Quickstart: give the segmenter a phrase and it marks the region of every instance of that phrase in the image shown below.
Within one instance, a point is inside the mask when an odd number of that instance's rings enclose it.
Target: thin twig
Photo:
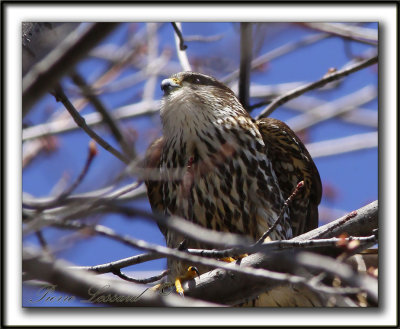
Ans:
[[[42,203],[39,207],[35,208],[39,210],[47,209],[58,206],[76,189],[83,180],[87,173],[92,163],[94,158],[97,154],[97,150],[95,145],[93,141],[90,141],[89,146],[87,158],[84,166],[82,170],[74,182],[70,186],[59,195],[57,197],[46,203]]]
[[[376,111],[370,110],[365,108],[361,108],[370,98],[364,99],[366,98],[360,99],[355,97],[351,97],[352,94],[349,95],[348,103],[339,104],[335,101],[331,101],[327,102],[316,98],[304,95],[294,99],[285,104],[285,107],[289,109],[304,113],[307,113],[310,109],[319,107],[326,106],[326,108],[330,108],[332,112],[339,111],[339,106],[344,106],[349,108],[352,107],[353,109],[338,116],[343,121],[365,126],[377,128],[378,124],[378,116]]]
[[[358,287],[362,290],[366,291],[371,298],[372,298],[374,302],[378,303],[378,281],[366,274],[362,274],[356,275],[349,265],[343,263],[335,260],[326,256],[318,255],[313,253],[303,252],[296,257],[299,264],[309,267],[319,269],[331,274],[336,275],[346,283],[352,286]]]
[[[219,40],[223,38],[224,36],[224,34],[219,34],[215,35],[207,36],[199,35],[195,35],[185,36],[184,39],[185,42],[214,42]]]
[[[187,49],[187,45],[184,44],[184,39],[182,33],[180,29],[181,27],[177,25],[180,25],[180,23],[171,22],[172,25],[177,36],[179,40],[179,50],[183,51]]]
[[[93,141],[90,141],[89,146],[89,148],[87,158],[84,166],[81,172],[78,176],[74,183],[67,189],[58,197],[58,201],[64,199],[72,193],[79,185],[82,181],[86,175],[88,171],[93,160],[97,154],[97,150],[96,146]]]
[[[48,244],[45,238],[44,237],[43,232],[40,230],[39,230],[35,232],[35,233],[39,241],[39,243],[42,248],[45,252],[49,252]]]
[[[166,270],[161,273],[158,275],[147,278],[141,279],[133,278],[123,273],[122,273],[120,269],[115,269],[111,271],[113,274],[124,280],[129,282],[133,282],[139,284],[146,284],[158,281],[164,277],[169,273],[169,270]]]
[[[42,137],[66,132],[74,130],[78,128],[74,121],[61,120],[57,120],[23,129],[22,140],[25,141]],[[129,119],[152,114],[158,113],[160,106],[160,101],[144,101],[139,103],[123,106],[114,110],[113,111],[113,116],[115,120]],[[99,113],[95,112],[83,116],[84,120],[89,127],[97,125],[103,122],[103,118]]]
[[[328,140],[312,143],[307,144],[306,147],[307,149],[314,159],[316,158],[329,156],[362,150],[374,148],[378,147],[378,132],[372,132],[359,134]]]
[[[181,23],[172,23],[176,33],[175,34],[175,39],[177,51],[178,58],[183,70],[186,71],[190,71],[192,70],[185,50],[187,46],[183,44],[183,39],[181,31]]]
[[[274,231],[279,223],[282,219],[285,212],[288,208],[292,202],[294,198],[298,193],[304,186],[304,181],[300,181],[294,189],[290,196],[286,199],[277,218],[274,223],[261,237],[256,243],[255,245],[259,245],[263,243],[266,238]]]
[[[110,186],[89,192],[70,195],[63,200],[62,205],[68,205],[72,203],[86,204],[88,205],[101,199],[101,202],[118,201],[124,202],[131,201],[137,198],[145,196],[146,192],[145,185],[135,182],[124,186],[114,191],[114,186]],[[48,209],[54,206],[62,206],[56,203],[56,198],[52,197],[34,198],[27,194],[23,194],[22,206],[26,209]]]
[[[374,56],[359,63],[353,65],[325,76],[319,80],[298,88],[287,93],[281,96],[276,99],[265,109],[257,116],[257,119],[268,117],[274,110],[283,104],[294,98],[299,96],[308,91],[310,91],[323,86],[330,82],[335,81],[348,75],[355,72],[374,64],[378,62],[378,56]]]
[[[361,103],[368,103],[377,97],[377,90],[375,86],[369,85],[347,95],[342,97],[332,102],[328,102],[314,108],[301,115],[292,118],[286,121],[286,123],[293,131],[297,132],[309,128],[318,123],[347,113],[355,109],[353,105],[354,102]]]
[[[262,55],[252,60],[251,65],[251,69],[253,70],[263,64],[267,63],[288,53],[296,50],[302,47],[313,44],[329,37],[329,34],[325,33],[309,35],[304,38],[298,41],[288,43]],[[239,70],[236,70],[221,79],[221,82],[228,84],[230,83],[239,77]]]
[[[101,115],[103,120],[109,127],[113,135],[116,140],[121,146],[127,156],[131,159],[135,158],[134,150],[133,146],[128,144],[124,136],[121,132],[118,122],[109,113],[102,101],[91,91],[91,87],[87,84],[84,78],[75,70],[71,75],[73,82],[79,87],[80,87],[83,93]]]
[[[375,46],[379,45],[378,44],[378,31],[375,29],[366,28],[342,23],[323,23],[314,22],[310,23],[303,23],[304,26],[320,31],[341,37],[347,39]]]
[[[252,57],[252,45],[253,47],[252,38],[252,23],[248,23],[242,22],[240,25],[240,66],[239,89],[239,100],[245,109],[248,110],[249,102],[250,75],[250,65]]]
[[[113,269],[121,269],[130,266],[162,258],[166,257],[157,253],[143,253],[145,254],[140,254],[123,259],[108,263],[91,266],[73,266],[72,269],[79,269],[91,271],[97,274],[102,274],[112,272]]]
[[[74,107],[65,94],[60,85],[57,85],[55,89],[55,96],[57,100],[62,102],[66,108],[73,118],[77,125],[83,129],[90,137],[94,139],[97,143],[124,163],[129,164],[129,159],[124,155],[114,148],[107,142],[96,133],[86,124],[85,120]]]

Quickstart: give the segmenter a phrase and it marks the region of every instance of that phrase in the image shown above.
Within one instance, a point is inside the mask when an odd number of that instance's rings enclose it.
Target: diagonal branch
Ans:
[[[93,105],[96,109],[101,115],[103,120],[109,127],[114,137],[120,145],[123,150],[127,156],[132,160],[135,156],[133,147],[129,145],[121,131],[121,129],[118,123],[108,111],[103,103],[97,95],[93,92],[91,88],[86,82],[84,78],[80,75],[78,71],[73,71],[71,74],[71,78],[77,86],[81,88],[82,91],[85,96]]]
[[[71,115],[78,126],[80,127],[92,138],[101,146],[116,157],[123,162],[127,164],[129,163],[129,159],[113,147],[102,138],[87,125],[84,119],[75,108],[68,98],[65,94],[60,85],[57,85],[54,92],[56,99],[62,102],[67,110]]]
[[[281,96],[276,99],[259,114],[256,119],[264,118],[269,116],[274,110],[283,104],[294,98],[298,97],[306,92],[319,88],[333,81],[337,80],[362,69],[377,63],[378,61],[378,55],[372,57],[351,66],[335,72],[325,76],[319,80],[316,81],[295,89]]]
[[[34,66],[25,76],[22,81],[23,97],[23,102],[22,107],[24,113],[46,92],[52,89],[62,76],[85,55],[91,49],[109,33],[118,26],[118,23],[94,23],[85,30],[77,29],[73,32],[60,44],[41,61]]]
[[[31,249],[25,248],[23,251],[22,267],[24,272],[28,274],[30,280],[37,279],[50,284],[50,289],[62,291],[82,298],[82,305],[101,304],[107,304],[113,306],[150,306],[169,307],[202,306],[214,307],[219,305],[195,300],[188,297],[184,299],[173,295],[164,296],[149,290],[140,285],[125,282],[121,280],[110,280],[105,278],[101,278],[91,273],[84,271],[71,269],[68,263],[60,260],[54,261]]]

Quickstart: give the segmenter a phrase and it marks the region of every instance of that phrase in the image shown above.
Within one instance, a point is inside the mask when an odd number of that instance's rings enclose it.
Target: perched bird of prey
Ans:
[[[161,87],[164,92],[160,115],[161,115],[163,135],[150,146],[145,157],[145,166],[158,172],[158,178],[148,178],[146,182],[149,198],[153,211],[165,215],[176,215],[203,227],[218,231],[244,234],[257,241],[276,220],[286,200],[300,181],[304,181],[304,186],[284,214],[276,229],[270,234],[269,239],[289,239],[306,231],[318,227],[318,206],[320,202],[322,189],[319,173],[310,155],[301,141],[287,125],[276,119],[263,119],[256,121],[245,110],[231,89],[211,76],[193,72],[182,72],[162,81]],[[175,248],[186,238],[188,248],[207,248],[208,246],[189,239],[164,227],[160,227],[165,237],[167,246]],[[174,259],[168,259],[171,279],[183,275],[190,264]],[[207,268],[197,268],[202,274]]]

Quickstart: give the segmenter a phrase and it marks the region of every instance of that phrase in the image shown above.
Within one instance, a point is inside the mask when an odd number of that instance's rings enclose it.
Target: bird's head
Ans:
[[[164,134],[174,133],[175,131],[184,130],[197,127],[199,129],[208,128],[207,125],[214,124],[220,119],[230,117],[234,117],[247,114],[231,89],[211,76],[194,72],[180,72],[162,81],[161,88],[164,93],[161,109],[161,116],[164,130]]]

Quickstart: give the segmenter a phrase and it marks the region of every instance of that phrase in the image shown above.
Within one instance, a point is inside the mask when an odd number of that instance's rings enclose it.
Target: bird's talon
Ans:
[[[233,257],[226,257],[219,259],[222,261],[227,262],[229,263],[234,262],[238,260],[248,256],[248,254],[241,254],[241,255]]]
[[[180,296],[184,297],[184,290],[182,286],[182,282],[190,280],[196,277],[196,276],[200,276],[199,272],[197,268],[193,266],[189,266],[191,267],[188,267],[187,272],[185,275],[177,277],[175,280],[175,284],[176,292],[179,293]]]
[[[221,261],[228,262],[228,263],[235,262],[236,260],[235,258],[231,257],[224,257],[220,259]]]

